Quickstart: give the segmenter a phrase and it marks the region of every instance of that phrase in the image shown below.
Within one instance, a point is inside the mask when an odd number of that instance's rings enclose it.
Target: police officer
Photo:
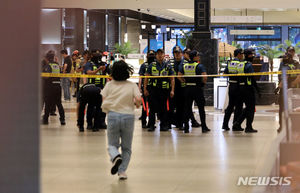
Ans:
[[[237,121],[237,117],[241,114],[242,110],[243,104],[240,97],[240,85],[241,81],[244,84],[244,82],[240,80],[242,79],[242,77],[236,76],[229,76],[229,89],[228,87],[229,93],[228,91],[229,100],[228,105],[225,111],[225,115],[224,116],[222,129],[226,131],[231,130],[228,126],[229,121],[232,114],[234,110],[234,118],[233,122]],[[224,72],[226,74],[235,74],[244,73],[244,66],[246,62],[244,62],[244,54],[242,49],[236,49],[234,52],[234,56],[235,58],[229,63]],[[243,129],[241,128],[233,128],[233,131],[243,131]]]
[[[147,128],[147,110],[149,114],[149,111],[148,106],[149,108],[148,96],[147,98],[144,94],[144,78],[140,78],[139,81],[139,87],[140,91],[142,94],[143,103],[142,112],[141,120],[142,124],[142,128]],[[147,54],[147,62],[144,63],[140,66],[139,73],[140,76],[145,76],[146,72],[147,67],[148,69],[149,64],[153,63],[155,60],[155,51],[153,50],[149,50],[149,51]],[[149,85],[147,85],[148,90],[150,90]]]
[[[109,74],[109,66],[105,63],[101,61],[102,57],[102,52],[99,50],[94,50],[92,51],[92,55],[91,62],[92,60],[92,65],[88,67],[87,72],[87,74],[96,75],[105,75]],[[101,89],[103,89],[107,81],[107,78],[89,78],[88,83],[94,84]],[[95,119],[99,119],[100,123],[99,127],[103,129],[106,129],[107,125],[106,126],[105,119],[106,115],[102,110],[100,107],[100,111],[101,111],[98,118]]]
[[[79,92],[79,107],[77,125],[79,127],[79,131],[82,132],[84,131],[84,111],[87,103],[89,107],[87,111],[87,121],[88,125],[95,125],[93,126],[92,130],[94,131],[98,131],[100,127],[100,124],[99,119],[96,118],[99,117],[100,110],[102,102],[102,98],[100,94],[101,89],[94,84],[89,83],[85,83],[81,88]],[[94,124],[93,123],[93,117],[94,119]]]
[[[187,49],[184,49],[183,53],[184,63],[188,63],[190,60],[190,59],[189,55],[191,51],[189,48],[185,48]],[[201,126],[196,120],[194,116],[194,113],[190,113],[191,117],[190,118],[192,123],[192,127],[199,127]],[[181,83],[182,87],[185,87],[185,83]],[[193,106],[193,104],[190,105]],[[192,108],[191,109],[192,111]]]
[[[154,113],[149,115],[149,127],[148,131],[155,131],[155,113],[158,113],[160,118],[160,131],[169,131],[168,124],[167,115],[168,107],[167,105],[170,98],[174,97],[174,90],[175,84],[174,77],[169,78],[145,78],[144,83],[144,92],[145,96],[149,96],[150,106],[150,111],[153,111]],[[156,53],[156,61],[149,65],[146,72],[146,76],[162,76],[173,75],[174,73],[173,69],[169,64],[164,62],[164,50],[158,49]],[[148,82],[150,80],[151,89],[149,92],[147,88]]]
[[[45,112],[44,114],[42,123],[44,124],[48,124],[48,120],[50,111],[51,111],[51,107],[56,106],[57,106],[59,112],[61,125],[65,125],[65,114],[64,109],[61,102],[61,91],[60,78],[56,77],[48,77],[50,78],[45,78],[44,83],[45,89],[44,87],[45,93],[44,92],[45,108]],[[59,65],[55,61],[55,52],[53,51],[49,51],[46,55],[47,64],[43,67],[43,72],[48,73],[58,74],[60,73],[60,69]]]
[[[192,109],[191,109],[193,101],[197,102],[201,122],[202,130],[203,133],[210,131],[206,124],[206,118],[204,106],[205,106],[204,89],[205,84],[207,80],[207,77],[197,78],[199,77],[188,77],[182,78],[181,76],[180,80],[186,83],[185,94],[185,99],[184,122],[184,131],[185,133],[189,133],[189,123],[188,123],[190,116],[191,118]],[[200,59],[200,54],[198,51],[194,50],[192,51],[191,51],[189,55],[190,59],[189,63],[184,64],[182,68],[179,71],[179,75],[188,75],[192,76],[199,75],[205,75],[207,74],[205,69],[203,65],[199,63]]]
[[[295,70],[300,69],[299,61],[295,60],[295,48],[292,46],[291,46],[286,49],[286,52],[280,65],[279,70],[280,71],[284,68],[287,70]],[[283,106],[283,96],[282,83],[282,79],[280,75],[279,77],[279,85],[275,92],[277,93],[279,91],[279,127],[277,131],[280,132],[282,129],[282,115],[284,107]],[[289,74],[291,75],[287,75],[288,88],[295,88],[299,82],[300,78],[300,75],[296,76],[298,75]]]
[[[246,119],[246,125],[245,132],[248,133],[254,133],[258,131],[254,129],[253,130],[252,124],[254,119],[255,109],[255,87],[258,91],[258,88],[255,81],[253,76],[241,76],[240,79],[239,85],[241,98],[242,102],[246,107],[243,109],[241,114],[234,123],[233,126],[233,130],[240,129],[241,127],[242,122]],[[255,55],[254,50],[250,49],[246,49],[248,50],[245,50],[245,59],[246,61],[239,64],[238,69],[239,70],[243,73],[254,73],[254,70],[251,62],[253,61],[254,55]]]

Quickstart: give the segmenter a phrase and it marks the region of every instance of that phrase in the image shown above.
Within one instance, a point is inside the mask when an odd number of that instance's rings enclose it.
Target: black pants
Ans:
[[[87,87],[82,90],[81,95],[79,99],[79,107],[77,125],[79,126],[83,126],[84,124],[84,111],[87,104],[88,104],[87,113],[87,124],[92,127],[97,128],[99,128],[101,123],[101,117],[100,119],[101,114],[101,110],[102,98],[99,92],[99,89],[95,87]]]
[[[194,100],[197,104],[199,112],[202,128],[207,128],[206,122],[205,107],[204,109],[205,103],[204,92],[202,87],[194,86],[187,86],[185,89],[184,96],[185,100],[184,117],[184,123],[187,125],[192,113],[192,104]]]
[[[44,96],[45,104],[45,111],[44,118],[43,116],[44,121],[48,121],[49,115],[51,111],[52,109],[53,111],[53,107],[57,107],[59,112],[60,118],[60,120],[65,120],[65,114],[64,109],[61,102],[61,97],[62,93],[61,90],[61,86],[58,84],[53,85],[47,86],[48,91],[46,92]]]
[[[165,89],[155,88],[151,88],[149,98],[150,106],[149,123],[150,127],[154,127],[155,123],[155,113],[158,113],[158,117],[160,118],[160,127],[164,129],[168,128],[168,124],[167,107],[167,100],[169,100],[169,90]]]
[[[239,88],[240,86],[237,84],[235,83],[231,83],[230,82],[228,96],[229,94],[229,100],[227,108],[226,108],[224,117],[223,122],[223,127],[228,127],[228,124],[232,113],[234,112],[234,118],[233,123],[237,121],[238,116],[241,115],[243,107],[243,103],[242,102],[240,92],[241,92]]]
[[[246,119],[246,129],[252,129],[252,124],[254,119],[255,109],[255,91],[253,86],[240,86],[241,96],[242,101],[245,105],[246,106],[243,110],[241,115],[237,118],[237,122],[240,126],[245,119]]]
[[[175,104],[176,112],[175,116],[178,128],[179,127],[183,127],[183,122],[184,108],[184,104],[185,106],[184,101],[185,101],[184,98],[184,88],[182,87],[175,87]]]

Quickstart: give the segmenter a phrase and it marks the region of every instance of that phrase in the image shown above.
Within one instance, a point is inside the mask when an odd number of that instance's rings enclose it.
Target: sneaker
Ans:
[[[124,172],[120,172],[122,173],[118,173],[119,179],[122,180],[126,180],[127,178],[127,174]]]
[[[147,126],[146,124],[142,124],[142,128],[144,129],[148,127]]]
[[[258,131],[252,128],[246,128],[245,131],[245,133],[257,133]]]
[[[119,155],[115,157],[113,161],[113,167],[111,169],[111,174],[114,175],[118,172],[119,166],[121,165],[122,161],[122,159],[120,155]]]

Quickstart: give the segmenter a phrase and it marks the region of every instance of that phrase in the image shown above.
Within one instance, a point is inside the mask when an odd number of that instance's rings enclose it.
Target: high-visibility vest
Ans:
[[[169,78],[151,78],[150,81],[150,85],[153,87],[161,88],[165,89],[169,89],[170,87],[170,83]],[[152,76],[165,76],[169,75],[169,70],[170,70],[168,65],[164,66],[166,67],[161,70],[158,70],[157,67],[157,63],[153,61],[151,71]]]

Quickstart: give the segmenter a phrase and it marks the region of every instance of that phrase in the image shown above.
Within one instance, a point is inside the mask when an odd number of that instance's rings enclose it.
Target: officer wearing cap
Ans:
[[[188,123],[190,116],[191,118],[192,109],[191,109],[193,101],[197,102],[201,122],[202,130],[203,134],[211,130],[206,125],[205,105],[204,90],[204,85],[206,84],[207,78],[208,77],[200,77],[202,78],[196,77],[180,77],[181,82],[182,82],[186,83],[185,94],[184,93],[185,99],[184,122],[184,131],[185,133],[189,133],[189,123]],[[207,75],[206,71],[204,67],[200,62],[200,54],[198,51],[194,50],[190,52],[189,56],[190,60],[189,63],[184,64],[182,68],[180,68],[179,73],[179,75],[195,76],[196,75]]]
[[[296,56],[295,55],[295,49],[293,46],[289,46],[286,50],[286,52],[280,65],[279,70],[280,71],[285,68],[287,70],[295,70],[300,69],[300,66]],[[279,104],[279,127],[277,131],[280,132],[282,129],[282,123],[283,103],[283,99],[282,80],[281,75],[279,75],[279,85],[275,92],[277,93],[279,90],[279,100],[278,98]],[[298,75],[289,74],[291,75],[287,75],[288,88],[295,88],[300,81],[300,75],[296,76]]]
[[[183,50],[183,56],[186,61],[190,61],[189,54],[191,51],[189,48],[187,48]]]
[[[245,104],[245,109],[243,109],[241,113],[233,124],[233,130],[236,130],[241,129],[241,125],[244,120],[246,119],[246,125],[245,132],[248,133],[254,133],[258,131],[254,129],[253,130],[252,124],[254,119],[255,107],[255,87],[258,91],[258,88],[255,81],[253,76],[241,76],[239,79],[239,84],[240,96],[242,104]],[[246,49],[245,52],[245,61],[239,64],[240,65],[236,69],[242,73],[254,73],[254,70],[252,64],[253,59],[255,55],[255,53],[253,49]]]
[[[139,81],[139,87],[140,91],[142,94],[143,102],[142,113],[141,120],[142,124],[142,128],[146,128],[150,125],[147,126],[147,111],[149,112],[148,106],[149,108],[148,96],[147,98],[144,94],[144,86],[143,81],[144,83],[144,78],[140,78]],[[147,61],[140,66],[139,73],[140,76],[145,76],[146,72],[147,67],[148,69],[149,64],[153,63],[155,60],[155,51],[153,50],[149,50],[149,51],[147,54]],[[147,89],[150,90],[150,85],[147,85]]]
[[[45,112],[43,117],[42,124],[48,125],[48,120],[51,109],[51,107],[56,106],[57,106],[59,112],[61,125],[65,125],[65,114],[64,109],[61,102],[61,94],[62,96],[61,89],[61,85],[60,78],[58,77],[50,77],[48,78],[44,78],[44,85],[45,94],[44,92],[45,108]],[[43,67],[43,72],[48,73],[60,74],[60,68],[58,64],[55,60],[55,52],[51,50],[46,54],[46,62],[44,66]]]
[[[87,66],[85,70],[87,74],[92,75],[108,75],[109,73],[109,66],[105,63],[101,61],[102,57],[102,52],[99,50],[92,50],[92,52],[91,65]],[[101,89],[103,89],[107,81],[107,78],[89,78],[87,83],[94,84]],[[105,120],[106,114],[102,111],[101,107],[100,110],[99,117],[95,118],[98,119],[99,119],[100,124],[99,125],[100,129],[106,129],[107,125],[106,126]],[[89,128],[91,127],[89,126],[88,126]]]
[[[144,83],[144,92],[145,96],[149,96],[150,106],[150,111],[155,112],[149,115],[149,127],[148,131],[155,131],[155,115],[154,113],[158,113],[160,118],[160,131],[169,131],[167,114],[168,108],[168,100],[174,96],[174,92],[175,84],[174,77],[165,78],[145,78]],[[148,67],[146,71],[146,76],[167,76],[174,75],[174,72],[172,68],[168,63],[164,62],[164,50],[158,49],[156,53],[156,61],[151,63]],[[147,89],[148,82],[150,80],[151,90]]]
[[[229,85],[228,92],[229,100],[228,105],[225,111],[225,115],[224,116],[222,129],[226,131],[230,130],[229,126],[228,125],[231,115],[234,110],[234,118],[233,122],[237,121],[238,116],[241,114],[243,104],[240,98],[240,84],[245,84],[243,83],[245,82],[240,80],[244,77],[234,76],[229,76]],[[244,73],[244,67],[246,63],[244,60],[244,54],[243,49],[236,49],[234,52],[234,56],[235,58],[231,61],[229,63],[225,69],[224,73],[227,74],[235,74]],[[233,131],[243,131],[243,129],[241,128],[233,128]]]

